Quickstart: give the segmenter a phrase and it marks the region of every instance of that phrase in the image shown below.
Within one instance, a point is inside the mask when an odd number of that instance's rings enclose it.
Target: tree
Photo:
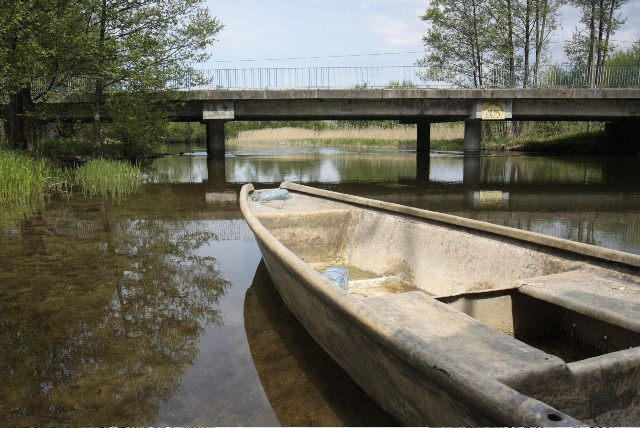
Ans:
[[[556,25],[559,0],[467,0],[460,2],[449,0],[435,0],[422,18],[431,24],[426,35],[423,39],[428,55],[417,64],[422,65],[440,67],[447,65],[457,68],[472,82],[472,86],[481,86],[487,83],[501,85],[516,86],[520,80],[524,86],[529,84],[533,56],[533,73],[535,82],[539,66],[548,48],[548,40]],[[491,70],[496,82],[486,81],[485,73]],[[504,69],[508,70],[505,77]]]
[[[573,64],[584,66],[586,71],[587,84],[591,86],[601,84],[602,68],[614,47],[609,44],[611,35],[626,21],[619,13],[619,9],[627,0],[571,0],[571,4],[581,9],[582,14],[581,19],[582,28],[576,27],[571,40],[565,42],[564,50],[566,55]]]
[[[490,29],[493,22],[490,18],[487,8],[487,0],[434,0],[421,19],[431,24],[423,39],[427,52],[426,57],[418,61],[417,65],[451,69],[459,73],[461,77],[457,83],[467,86],[479,87],[483,85],[482,67],[488,59],[490,40]]]
[[[205,61],[208,57],[206,50],[222,27],[218,20],[210,15],[202,0],[173,0],[159,2],[155,0],[91,0],[88,9],[88,26],[93,54],[89,75],[95,78],[93,123],[95,149],[99,152],[102,139],[102,106],[105,101],[107,92],[121,90],[135,92],[149,92],[166,90],[170,85],[180,87],[190,80],[200,77],[191,64]]]
[[[634,41],[631,47],[625,50],[618,50],[611,54],[607,61],[607,65],[624,66],[640,66],[640,37]]]
[[[204,0],[87,0],[83,1],[59,0],[0,0],[0,93],[7,94],[10,100],[9,117],[10,137],[14,147],[31,148],[36,129],[37,103],[61,85],[70,84],[72,78],[87,77],[93,82],[94,108],[94,137],[96,150],[99,151],[102,140],[102,108],[108,94],[116,91],[149,92],[163,90],[171,85],[180,86],[192,79],[198,81],[199,75],[193,68],[193,63],[204,61],[208,56],[206,49],[223,26],[210,15]]]
[[[616,50],[607,60],[606,65],[611,66],[606,68],[610,71],[607,83],[609,87],[623,87],[636,86],[640,85],[640,38],[634,42],[630,48],[623,50]]]
[[[76,67],[83,62],[82,13],[80,2],[65,0],[0,0],[0,94],[6,95],[9,100],[9,109],[4,115],[8,119],[10,139],[13,147],[30,150],[38,127],[36,102],[44,100],[49,93],[65,81]]]

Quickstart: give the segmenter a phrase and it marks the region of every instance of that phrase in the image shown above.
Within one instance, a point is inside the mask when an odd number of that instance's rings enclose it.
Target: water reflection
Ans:
[[[241,183],[250,182],[272,185],[287,180],[391,202],[454,214],[634,253],[640,253],[640,237],[637,232],[640,227],[640,159],[636,157],[565,157],[509,155],[502,154],[472,157],[451,153],[433,153],[429,156],[418,156],[414,153],[383,150],[296,149],[289,154],[282,147],[264,148],[258,151],[231,150],[225,158],[208,159],[204,156],[191,156],[186,163],[182,158],[166,158],[160,161],[168,165],[176,163],[184,167],[182,174],[172,176],[175,182],[190,182],[207,183],[208,188],[218,190],[210,193],[213,199],[227,198],[230,202]],[[162,170],[179,171],[178,167],[163,166]],[[152,182],[159,178],[150,173],[148,179]]]
[[[274,287],[265,266],[262,261],[258,267],[251,287],[247,290],[244,305],[245,327],[253,361],[270,402],[282,426],[396,426],[397,422],[381,410],[312,339],[287,308]]]
[[[53,203],[30,218],[0,229],[0,362],[0,414],[6,425],[179,425],[370,424],[392,424],[358,397],[348,380],[308,338],[278,299],[263,272],[256,243],[239,210],[237,197],[240,186],[249,181],[265,187],[287,180],[378,199],[455,214],[640,254],[640,157],[608,157],[484,156],[473,158],[443,152],[417,157],[415,153],[377,150],[318,150],[263,147],[259,150],[231,150],[227,157],[215,159],[200,155],[164,157],[145,168],[145,190],[119,205],[77,197]]]
[[[214,257],[198,254],[198,249],[217,237],[215,229],[197,221],[154,217],[152,213],[136,213],[139,201],[132,200],[121,206],[77,199],[68,205],[57,205],[24,223],[19,230],[0,235],[0,336],[3,344],[0,353],[2,363],[0,413],[5,424],[18,425],[114,425],[147,424],[155,420],[160,404],[171,396],[180,383],[182,375],[198,355],[198,341],[206,326],[219,325],[223,322],[217,305],[231,284],[219,275]]]

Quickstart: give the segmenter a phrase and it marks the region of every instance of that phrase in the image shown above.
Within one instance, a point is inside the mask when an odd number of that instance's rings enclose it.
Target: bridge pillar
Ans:
[[[416,148],[417,154],[428,154],[430,150],[430,122],[425,120],[426,121],[420,121],[416,123],[417,127],[417,143]]]
[[[225,156],[225,132],[224,128],[225,120],[209,120],[205,122],[206,128],[206,138],[207,154],[210,156]]]
[[[464,155],[479,155],[481,150],[481,119],[469,119],[465,121],[464,138]]]

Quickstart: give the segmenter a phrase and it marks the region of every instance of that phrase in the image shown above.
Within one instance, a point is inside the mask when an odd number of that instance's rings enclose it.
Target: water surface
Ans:
[[[238,210],[237,195],[242,183],[253,182],[259,188],[288,180],[344,192],[474,218],[628,252],[640,254],[640,157],[554,157],[499,154],[468,159],[455,153],[434,153],[429,157],[417,159],[414,152],[276,147],[232,148],[224,159],[211,159],[198,152],[161,158],[144,167],[144,190],[119,204],[75,195],[68,201],[55,201],[31,219],[5,227],[0,232],[0,333],[3,345],[0,351],[0,419],[4,425],[389,425],[395,423],[370,401],[308,336],[279,299],[264,268],[255,240]]]

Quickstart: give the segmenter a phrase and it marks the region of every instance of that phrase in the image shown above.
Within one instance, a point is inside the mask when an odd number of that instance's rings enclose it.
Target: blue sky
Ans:
[[[425,53],[421,38],[427,32],[427,24],[419,19],[428,6],[429,0],[206,0],[210,10],[225,26],[217,41],[211,48],[212,58],[202,68],[314,67],[319,66],[367,66],[412,65]],[[629,0],[621,12],[628,20],[612,38],[618,46],[625,47],[640,36],[640,0]],[[579,18],[578,13],[565,5],[562,10],[562,28],[557,28],[550,46],[553,62],[560,63],[564,61],[562,50],[562,40],[570,36]]]

